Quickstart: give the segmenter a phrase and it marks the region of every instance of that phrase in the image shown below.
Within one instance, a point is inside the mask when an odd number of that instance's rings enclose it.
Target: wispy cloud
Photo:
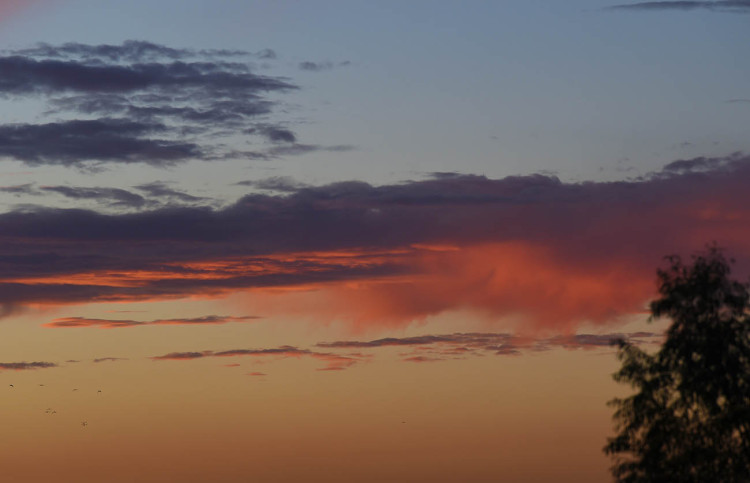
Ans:
[[[614,5],[607,8],[610,10],[652,11],[677,10],[696,10],[700,9],[705,10],[730,12],[743,13],[750,12],[750,1],[733,1],[665,1],[643,2]]]
[[[351,61],[343,61],[335,63],[331,61],[303,61],[298,64],[299,69],[304,71],[308,71],[317,72],[331,70],[337,67],[342,67],[351,65]]]
[[[96,358],[92,360],[93,363],[110,362],[115,362],[119,361],[128,360],[127,358],[113,357],[104,357],[100,358]]]
[[[331,353],[318,352],[305,349],[300,349],[293,346],[282,346],[277,348],[255,349],[239,349],[220,351],[180,352],[175,352],[159,356],[155,356],[150,359],[157,361],[164,360],[190,360],[208,357],[251,357],[255,358],[259,357],[264,358],[270,357],[277,358],[300,358],[307,357],[322,361],[326,364],[317,370],[328,371],[343,370],[352,366],[361,361],[363,359],[348,355],[342,355]]]
[[[537,352],[560,348],[571,350],[609,347],[619,340],[626,340],[634,344],[658,343],[662,337],[658,334],[647,332],[625,333],[559,335],[546,338],[539,338],[527,336],[520,336],[508,333],[459,333],[439,335],[428,335],[400,338],[388,338],[369,341],[342,341],[317,343],[317,347],[332,349],[357,348],[373,349],[391,347],[411,348],[412,352],[405,352],[400,355],[405,362],[433,362],[451,359],[461,359],[472,356],[481,356],[486,354],[503,355],[520,355],[526,351]]]
[[[57,363],[47,362],[10,362],[8,363],[0,363],[0,370],[30,370],[43,368],[47,368],[58,367]]]
[[[283,93],[299,88],[287,79],[256,74],[249,60],[256,58],[268,60],[276,56],[270,49],[254,53],[242,51],[177,49],[142,41],[127,41],[120,45],[90,45],[75,43],[56,45],[42,44],[37,47],[0,52],[0,95],[41,100],[48,105],[46,117],[56,116],[53,122],[0,124],[0,156],[18,160],[30,165],[58,165],[88,168],[104,163],[143,163],[159,166],[167,166],[193,159],[209,160],[226,158],[233,152],[224,147],[226,139],[239,135],[255,134],[273,142],[295,143],[296,134],[271,119],[280,101],[270,98],[271,93]],[[263,158],[285,155],[278,145],[275,153],[260,146],[252,153]],[[291,154],[300,154],[302,144]]]
[[[249,316],[237,317],[227,316],[209,315],[204,317],[189,318],[161,319],[146,321],[141,321],[125,319],[100,319],[80,317],[67,317],[55,319],[51,322],[44,324],[45,327],[56,328],[71,328],[96,327],[110,329],[154,325],[190,325],[194,326],[203,325],[215,325],[224,324],[232,322],[246,322],[256,320],[260,318],[256,316]]]

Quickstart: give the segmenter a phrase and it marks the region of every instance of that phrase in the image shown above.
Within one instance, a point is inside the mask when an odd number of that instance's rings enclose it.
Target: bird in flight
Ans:
[[[87,421],[82,421],[81,425],[83,426],[81,427],[86,427],[88,425]]]
[[[14,385],[13,384],[9,384],[9,387],[14,388]]]

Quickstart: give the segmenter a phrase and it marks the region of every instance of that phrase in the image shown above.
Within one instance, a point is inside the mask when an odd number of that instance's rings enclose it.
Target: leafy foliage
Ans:
[[[686,266],[678,256],[667,257],[668,268],[658,270],[659,298],[651,303],[652,318],[667,317],[672,320],[663,345],[657,353],[650,354],[624,341],[619,341],[618,357],[623,366],[613,376],[616,381],[629,384],[638,391],[630,397],[613,399],[609,404],[615,408],[614,418],[619,434],[609,439],[604,451],[615,459],[612,472],[618,482],[750,482],[750,298],[747,285],[730,279],[731,264],[714,244],[704,254],[693,257],[692,264]]]

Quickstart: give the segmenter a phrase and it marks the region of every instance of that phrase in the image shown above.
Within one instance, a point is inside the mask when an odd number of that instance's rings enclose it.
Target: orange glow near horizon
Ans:
[[[101,302],[157,301],[161,300],[221,298],[234,293],[244,293],[254,311],[277,315],[301,315],[326,322],[341,320],[363,327],[370,325],[397,327],[448,311],[469,310],[487,319],[510,317],[525,321],[524,327],[571,333],[581,322],[603,324],[620,316],[642,312],[645,303],[654,291],[652,277],[626,261],[610,260],[605,264],[587,265],[568,261],[547,247],[521,243],[497,243],[454,247],[414,247],[385,251],[354,250],[350,251],[296,253],[272,256],[166,264],[163,270],[110,271],[99,273],[82,273],[66,276],[13,279],[5,282],[36,284],[100,285],[108,288],[143,289],[135,292],[115,290],[94,300]],[[398,267],[398,273],[373,276],[359,275],[347,279],[346,271],[352,269],[377,269],[384,266]],[[287,282],[246,288],[242,283],[253,285],[253,277],[287,275]],[[165,281],[180,282],[179,290],[149,292],[151,284]],[[330,274],[331,281],[309,282],[308,277],[315,273]],[[204,281],[229,281],[227,285],[203,285]],[[235,279],[245,280],[235,288],[230,285]],[[60,301],[51,301],[49,305],[61,305]]]

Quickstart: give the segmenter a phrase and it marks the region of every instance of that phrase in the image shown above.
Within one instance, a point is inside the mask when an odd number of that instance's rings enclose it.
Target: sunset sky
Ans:
[[[621,336],[650,350],[657,348],[667,321],[648,322],[648,303],[655,295],[656,270],[668,254],[691,255],[714,241],[736,260],[735,274],[745,281],[750,271],[750,1],[621,2],[601,0],[411,1],[366,0],[0,0],[0,425],[0,480],[12,482],[285,482],[289,481],[364,482],[610,482],[603,446],[614,432],[607,400],[629,391],[610,380],[619,363],[609,342]]]

